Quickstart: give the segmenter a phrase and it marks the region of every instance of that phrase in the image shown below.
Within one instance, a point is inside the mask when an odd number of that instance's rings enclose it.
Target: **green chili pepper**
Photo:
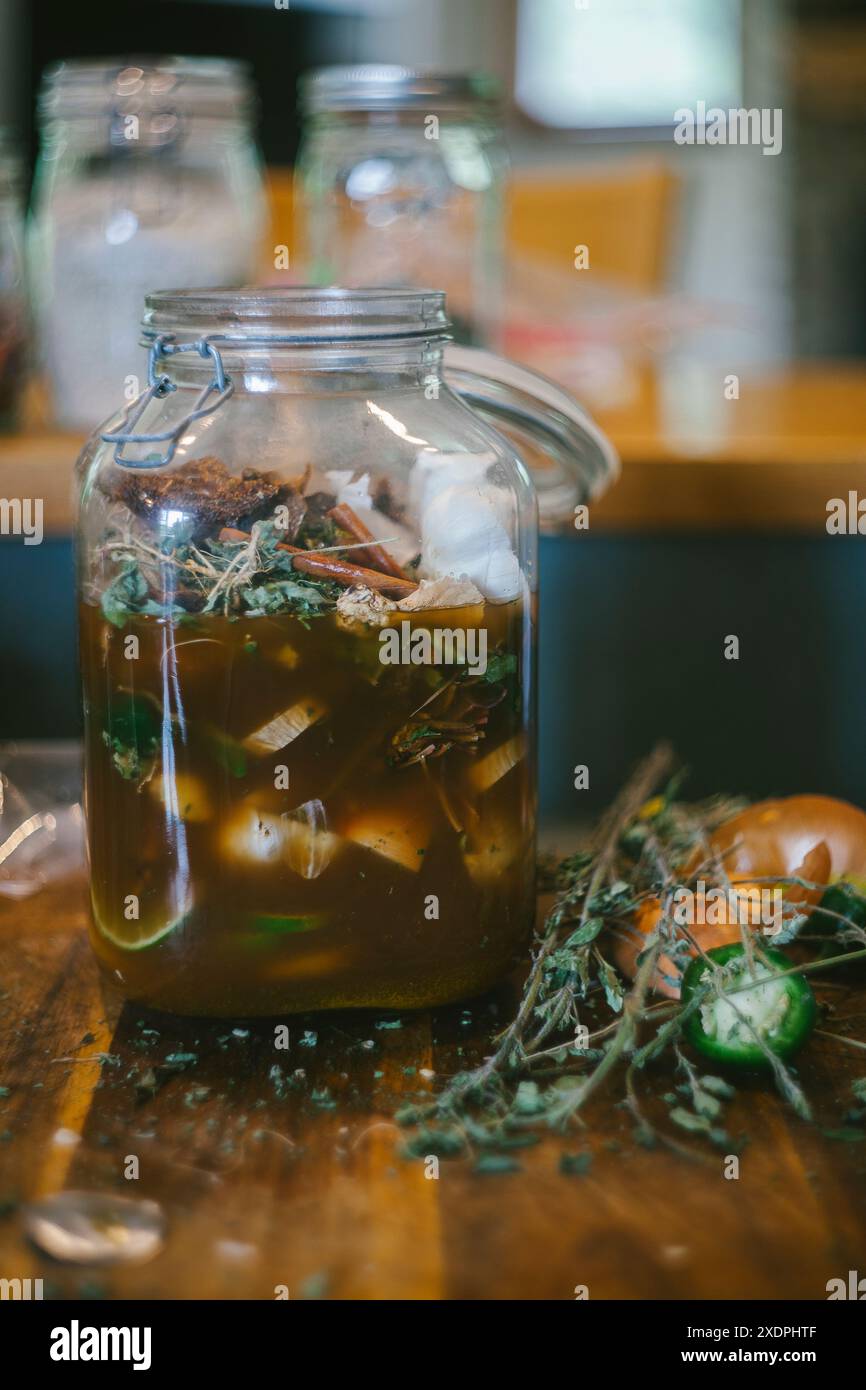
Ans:
[[[708,992],[686,1021],[683,1029],[690,1043],[705,1056],[717,1062],[744,1068],[765,1068],[770,1064],[756,1037],[756,1033],[768,1050],[783,1060],[793,1055],[806,1040],[814,1025],[816,1009],[814,995],[806,977],[796,974],[774,979],[776,972],[794,968],[794,963],[780,951],[754,943],[754,975],[750,971],[744,948],[739,942],[715,948],[692,961],[684,975],[681,991],[682,1004],[688,1004],[698,993]],[[717,983],[722,990],[745,985],[754,978],[755,984],[720,998],[712,986]]]
[[[826,889],[810,920],[810,928],[814,927],[820,932],[830,936],[836,933],[840,925],[838,917],[846,917],[859,926],[866,926],[866,898],[863,881],[858,879],[840,879]],[[829,912],[839,916],[829,916]]]

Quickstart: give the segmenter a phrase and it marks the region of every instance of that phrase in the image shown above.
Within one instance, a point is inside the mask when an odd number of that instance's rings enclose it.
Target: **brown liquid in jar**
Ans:
[[[192,613],[182,619],[134,612],[118,627],[92,602],[82,602],[80,613],[87,749],[86,795],[93,909],[92,943],[102,964],[131,1000],[187,1015],[253,1015],[350,1006],[411,1007],[444,1002],[478,992],[499,980],[525,951],[534,917],[534,788],[531,748],[526,747],[525,616],[521,600],[413,613],[410,628],[486,629],[489,667],[484,679],[452,664],[382,664],[379,627],[344,622],[334,611],[305,621],[294,614]]]

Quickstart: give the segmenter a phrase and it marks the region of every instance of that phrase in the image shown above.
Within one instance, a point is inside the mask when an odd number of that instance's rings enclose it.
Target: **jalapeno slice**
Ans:
[[[721,998],[711,989],[686,1020],[683,1031],[697,1051],[717,1062],[743,1068],[766,1068],[770,1063],[755,1037],[756,1032],[768,1050],[783,1060],[793,1055],[808,1038],[815,1022],[816,1006],[812,989],[804,976],[794,974],[777,979],[777,972],[794,968],[794,963],[783,952],[755,943],[753,974],[741,942],[714,948],[691,962],[682,980],[681,1001],[686,1005],[713,983],[714,966],[726,968],[724,978],[718,981],[723,988],[753,984]]]

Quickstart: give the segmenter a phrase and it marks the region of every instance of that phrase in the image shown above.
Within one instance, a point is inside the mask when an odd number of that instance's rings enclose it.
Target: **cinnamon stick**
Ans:
[[[293,555],[293,568],[320,578],[330,579],[347,587],[362,585],[396,599],[404,598],[418,588],[416,583],[371,569],[351,564],[332,554],[323,554],[299,548],[281,541],[276,547]],[[228,527],[220,531],[220,541],[249,541],[249,533]]]
[[[365,542],[365,548],[360,554],[372,568],[401,579],[406,578],[403,569],[384,547],[377,542],[376,538],[350,505],[343,503],[332,508],[328,514],[342,530],[353,536],[355,540]]]

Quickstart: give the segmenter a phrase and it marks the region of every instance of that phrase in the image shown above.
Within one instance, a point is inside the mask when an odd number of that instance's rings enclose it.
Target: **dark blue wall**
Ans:
[[[73,551],[70,541],[45,539],[40,546],[25,546],[21,541],[8,539],[0,542],[0,722],[0,738],[70,737],[79,731]]]
[[[866,679],[866,549],[859,537],[645,537],[546,540],[541,570],[541,774],[543,805],[547,815],[567,816],[583,805],[597,807],[611,798],[635,760],[661,736],[668,736],[694,771],[689,790],[698,796],[722,790],[755,795],[819,790],[866,804],[866,721],[862,712]],[[571,769],[579,762],[590,766],[590,792],[575,793]],[[728,633],[740,636],[740,660],[723,659],[723,640]]]

